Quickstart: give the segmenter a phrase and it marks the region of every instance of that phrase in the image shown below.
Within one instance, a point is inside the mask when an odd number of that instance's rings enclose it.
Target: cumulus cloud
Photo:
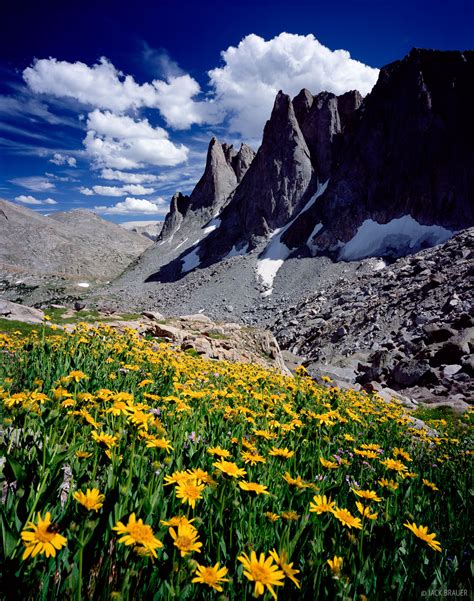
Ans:
[[[303,88],[307,88],[314,94],[324,91],[340,94],[357,88],[364,96],[371,90],[378,76],[378,70],[352,59],[346,50],[331,50],[323,45],[312,35],[301,35],[282,33],[268,41],[254,34],[246,36],[237,47],[230,47],[221,54],[224,65],[208,72],[215,94],[215,101],[230,117],[230,130],[239,133],[248,138],[260,137],[264,125],[269,116],[276,94],[280,89],[291,96],[295,95]]]
[[[152,200],[128,197],[123,201],[119,202],[111,206],[98,206],[94,207],[94,210],[101,214],[112,215],[140,214],[155,215],[160,215],[164,216],[168,211],[169,207],[165,200],[162,197]]]
[[[71,98],[93,107],[118,113],[141,108],[158,108],[168,125],[182,130],[195,123],[214,122],[218,119],[216,109],[212,102],[201,102],[193,98],[201,92],[198,82],[189,75],[182,72],[176,64],[164,53],[155,53],[153,60],[158,61],[166,80],[157,79],[139,85],[131,75],[125,75],[114,66],[107,58],[103,57],[93,66],[80,62],[71,63],[53,58],[37,60],[23,71],[23,77],[32,91],[60,98]]]
[[[168,134],[163,128],[151,126],[147,119],[135,120],[128,116],[116,115],[109,111],[102,112],[96,109],[89,114],[87,122],[87,133],[84,143],[87,153],[93,158],[97,165],[108,168],[125,169],[133,169],[140,168],[146,165],[169,166],[174,166],[186,160],[189,150],[183,145],[175,145],[168,138]]]
[[[76,167],[77,163],[76,158],[59,153],[55,153],[51,159],[48,161],[56,165],[60,166],[67,165],[70,167]]]
[[[138,184],[129,184],[121,187],[113,186],[107,186],[95,185],[90,188],[80,188],[81,193],[87,196],[96,195],[120,197],[129,194],[136,194],[147,195],[152,194],[156,191],[152,188],[148,188]]]
[[[153,84],[157,92],[156,101],[156,106],[160,111],[168,126],[177,129],[186,129],[195,124],[212,124],[220,122],[224,116],[221,105],[215,103],[213,99],[209,99],[204,101],[195,100],[195,97],[201,92],[200,87],[196,80],[195,80],[187,74],[175,77],[169,77],[167,81],[154,80]]]
[[[22,203],[32,205],[54,205],[58,203],[52,198],[47,198],[43,200],[40,200],[30,195],[20,195],[16,197],[15,196],[15,200]]]
[[[72,63],[65,61],[59,61],[54,58],[36,60],[32,65],[24,70],[23,77],[30,89],[37,93],[42,93],[57,97],[71,98],[95,107],[120,112],[145,106],[154,106],[156,92],[152,84],[148,83],[141,85],[135,82],[134,78],[119,71],[106,58],[102,57],[99,62],[91,67],[81,62]]]
[[[39,192],[44,191],[50,190],[55,188],[54,184],[43,177],[39,176],[30,176],[28,177],[21,177],[10,180],[12,184],[13,183],[19,186],[26,188],[30,190]]]
[[[118,181],[125,183],[135,184],[152,183],[158,181],[158,176],[152,174],[142,173],[130,173],[112,169],[106,168],[101,171],[100,177],[107,180]]]
[[[202,101],[195,98],[202,92],[198,82],[188,74],[184,73],[164,52],[159,53],[149,49],[145,60],[156,62],[165,77],[165,80],[157,79],[139,85],[131,75],[125,75],[120,71],[106,58],[102,57],[97,64],[89,66],[81,62],[70,63],[53,58],[37,60],[23,71],[23,77],[32,91],[60,98],[70,98],[99,109],[120,113],[141,108],[155,108],[159,110],[168,125],[177,129],[185,129],[194,124],[215,123],[222,119],[220,108],[211,100]]]

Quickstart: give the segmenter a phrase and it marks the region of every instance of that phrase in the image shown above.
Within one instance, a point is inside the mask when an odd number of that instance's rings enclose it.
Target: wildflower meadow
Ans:
[[[368,600],[417,599],[440,590],[471,591],[472,412],[452,423],[442,419],[419,422],[397,402],[388,403],[377,396],[334,387],[330,381],[315,383],[301,367],[293,378],[255,365],[211,361],[141,337],[130,329],[121,334],[105,325],[97,327],[81,324],[71,333],[46,331],[43,327],[29,333],[0,334],[1,477],[1,596],[5,599],[229,599],[241,601],[253,598]]]

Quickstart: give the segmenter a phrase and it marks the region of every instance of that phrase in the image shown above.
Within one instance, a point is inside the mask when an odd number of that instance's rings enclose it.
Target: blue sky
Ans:
[[[305,0],[217,2],[142,1],[138,3],[114,1],[70,3],[51,0],[41,3],[28,0],[3,7],[0,31],[0,197],[45,213],[74,208],[91,208],[113,221],[162,220],[174,191],[190,192],[203,170],[208,141],[212,135],[238,145],[243,140],[257,147],[277,89],[296,94],[303,86],[316,93],[326,88],[339,94],[354,87],[367,94],[375,82],[380,66],[403,57],[413,46],[443,49],[473,49],[474,4],[472,0],[396,2],[364,0],[340,1],[336,3]]]

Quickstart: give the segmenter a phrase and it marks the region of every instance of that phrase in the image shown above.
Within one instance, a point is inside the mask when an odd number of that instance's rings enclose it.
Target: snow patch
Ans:
[[[282,228],[275,230],[271,235],[266,248],[260,256],[262,257],[257,263],[256,272],[257,278],[266,289],[264,293],[267,296],[271,295],[273,290],[273,281],[278,271],[292,251],[281,240],[284,234],[297,218],[309,210],[314,204],[319,196],[323,194],[327,187],[329,180],[319,185],[316,192],[297,215]]]
[[[317,246],[318,245],[314,244],[313,239],[319,232],[323,227],[322,223],[320,222],[320,223],[316,224],[314,228],[308,238],[306,243],[309,249],[313,251],[317,250]]]
[[[75,285],[82,288],[86,288],[90,287],[90,284],[88,282],[80,282]]]
[[[245,244],[242,248],[238,249],[236,245],[234,245],[227,255],[223,258],[225,259],[233,257],[245,255],[248,252],[249,244]]]
[[[221,219],[217,217],[208,222],[208,223],[203,229],[204,236],[205,235],[207,235],[218,228],[219,227],[221,223]]]
[[[370,219],[365,220],[358,229],[354,237],[344,245],[339,253],[338,259],[346,261],[359,260],[371,256],[389,256],[398,257],[413,253],[423,248],[434,246],[444,242],[453,236],[454,232],[438,225],[421,225],[410,215],[406,215],[395,219],[383,225]]]
[[[181,271],[183,274],[188,272],[198,267],[200,263],[200,259],[198,253],[200,240],[197,240],[194,249],[185,255],[182,260],[182,267]]]
[[[383,260],[378,260],[373,267],[374,272],[375,271],[378,271],[384,269],[386,266],[386,262]]]
[[[183,241],[176,246],[174,250],[178,250],[188,239],[188,237],[186,237]]]

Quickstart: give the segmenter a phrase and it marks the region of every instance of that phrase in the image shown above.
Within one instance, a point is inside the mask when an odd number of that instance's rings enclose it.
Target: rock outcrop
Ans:
[[[248,169],[254,157],[254,151],[248,146],[243,143],[237,152],[232,145],[219,143],[214,136],[210,142],[208,149],[205,170],[203,175],[196,185],[190,196],[185,196],[178,192],[174,195],[160,235],[157,240],[161,242],[168,240],[184,225],[187,230],[203,226],[220,212]]]
[[[141,331],[147,335],[161,339],[184,351],[192,351],[207,358],[235,362],[252,363],[276,369],[286,374],[290,373],[285,365],[278,343],[270,331],[259,328],[244,327],[240,324],[228,322],[216,323],[204,314],[196,314],[156,321],[151,320],[142,324]]]
[[[39,324],[43,322],[45,315],[43,311],[32,307],[26,306],[3,299],[0,298],[0,319],[6,319],[31,324]]]
[[[409,216],[421,226],[438,225],[452,232],[474,224],[474,179],[472,175],[474,126],[471,104],[471,87],[474,76],[474,51],[450,52],[414,49],[405,58],[384,67],[374,88],[364,101],[344,141],[344,145],[326,191],[309,213],[305,214],[303,223],[297,219],[287,233],[285,240],[293,248],[304,245],[315,226],[321,224],[310,245],[319,252],[328,252],[337,258],[341,256],[341,247],[353,238],[363,223],[387,224],[393,220]],[[324,144],[320,136],[313,146],[308,142],[327,175],[330,160],[331,139]],[[336,129],[335,100],[328,94],[322,101],[324,118],[331,123],[330,129]],[[315,105],[315,99],[303,123],[308,121]],[[354,98],[350,98],[349,106],[354,106]],[[404,247],[399,254],[407,252]]]

